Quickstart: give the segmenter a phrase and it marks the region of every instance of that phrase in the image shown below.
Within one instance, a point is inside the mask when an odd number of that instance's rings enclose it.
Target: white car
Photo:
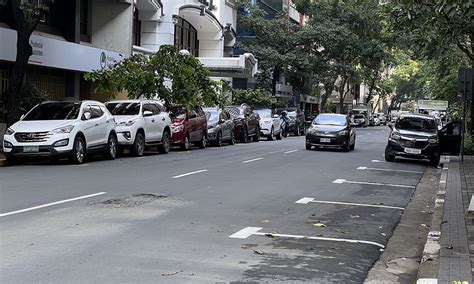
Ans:
[[[278,114],[272,115],[272,111],[269,109],[263,108],[265,109],[254,109],[254,112],[260,116],[260,136],[266,136],[268,140],[272,140],[276,139],[281,140],[282,138],[282,125],[283,121]]]
[[[169,115],[165,108],[156,100],[122,100],[106,102],[106,106],[116,120],[117,126],[117,132],[119,147],[119,152],[128,147],[134,156],[142,156],[146,147],[157,146],[159,152],[165,154],[169,152],[171,140],[171,120]]]
[[[115,129],[116,123],[104,104],[96,101],[48,101],[37,105],[17,122],[7,129],[4,137],[3,150],[8,162],[13,162],[17,157],[34,156],[41,156],[54,158],[63,157],[68,157],[75,163],[82,163],[86,154],[92,152],[101,151],[107,159],[115,159],[117,151],[117,137]]]

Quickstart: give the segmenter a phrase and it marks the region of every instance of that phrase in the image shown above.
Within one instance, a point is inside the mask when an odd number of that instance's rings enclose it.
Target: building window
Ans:
[[[90,0],[80,0],[80,36],[82,41],[85,41],[90,42],[90,23],[91,9]]]
[[[187,21],[179,17],[176,26],[175,24],[174,44],[177,48],[179,50],[185,49],[189,51],[193,56],[198,57],[199,53],[199,42],[197,38],[197,30]]]
[[[132,35],[133,45],[140,46],[141,44],[141,22],[139,19],[139,10],[135,7],[134,6],[133,21],[133,26]]]

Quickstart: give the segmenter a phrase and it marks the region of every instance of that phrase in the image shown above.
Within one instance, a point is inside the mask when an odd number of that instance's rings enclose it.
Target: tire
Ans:
[[[270,134],[267,138],[268,141],[272,141],[275,140],[274,133],[274,129],[272,126],[270,133]]]
[[[235,139],[233,131],[232,131],[230,135],[231,135],[231,137],[229,141],[228,142],[229,145],[234,145],[235,143]]]
[[[385,160],[388,162],[393,162],[395,160],[395,156],[389,153],[388,149],[388,145],[385,150]]]
[[[131,149],[132,155],[136,157],[140,157],[143,156],[145,148],[145,138],[143,134],[144,133],[138,132],[136,135],[134,143]]]
[[[184,142],[180,145],[180,149],[184,151],[188,151],[190,148],[190,146],[189,135],[186,135],[184,139]]]
[[[349,152],[351,150],[350,139],[348,139],[347,143],[348,144],[343,147],[344,152]]]
[[[280,132],[277,134],[276,139],[278,140],[282,140],[282,132],[280,128]]]
[[[79,136],[75,138],[74,142],[73,151],[72,155],[70,159],[73,163],[77,164],[81,164],[85,161],[84,160],[86,153],[86,146],[84,141],[82,137]]]
[[[206,147],[206,135],[204,132],[202,135],[201,141],[197,143],[197,145],[199,148],[200,149],[205,149]]]
[[[247,143],[248,139],[248,131],[246,127],[245,126],[242,132],[241,131],[240,139],[239,139],[241,143]]]
[[[286,126],[286,122],[284,126],[282,129],[282,136],[286,138],[288,135],[288,130]]]
[[[356,143],[354,138],[354,142],[350,147],[350,149],[351,151],[355,150],[355,143]]]
[[[259,142],[260,140],[260,131],[259,127],[256,127],[255,130],[255,135],[253,137],[253,142]]]
[[[108,138],[107,147],[106,145],[106,150],[104,153],[104,157],[109,160],[113,160],[116,158],[117,152],[118,142],[117,144],[117,139],[114,134],[110,134]]]
[[[158,146],[158,150],[160,154],[168,154],[170,150],[171,139],[170,134],[168,131],[164,131],[162,138],[161,145]]]
[[[312,149],[312,145],[307,143],[306,144],[306,150],[311,150]]]
[[[219,132],[218,133],[215,143],[214,141],[214,146],[218,147],[222,147],[222,134],[223,133]]]
[[[437,167],[439,164],[440,160],[440,156],[439,155],[430,159],[430,164],[435,167]]]

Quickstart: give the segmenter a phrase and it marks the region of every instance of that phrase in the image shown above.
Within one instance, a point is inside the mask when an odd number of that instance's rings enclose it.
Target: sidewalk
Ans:
[[[451,156],[448,161],[443,166],[434,214],[443,218],[434,218],[428,238],[418,276],[419,278],[418,283],[472,283],[474,262],[474,216],[468,216],[467,212],[471,198],[474,193],[474,156],[466,156],[463,163],[459,157]]]

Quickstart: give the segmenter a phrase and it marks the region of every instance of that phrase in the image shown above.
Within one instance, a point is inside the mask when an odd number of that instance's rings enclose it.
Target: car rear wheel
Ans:
[[[244,127],[241,133],[240,138],[240,142],[243,143],[247,143],[248,139],[248,131],[246,127]]]
[[[139,157],[143,156],[145,147],[145,140],[144,135],[140,132],[139,131],[136,135],[134,143],[131,150],[132,150],[132,154],[137,157]]]
[[[270,134],[267,138],[268,141],[273,141],[275,138],[274,133],[274,129],[272,126],[270,133]]]
[[[437,167],[440,161],[440,157],[439,155],[430,159],[430,164],[433,166]]]
[[[74,141],[73,152],[71,158],[70,158],[72,162],[78,164],[82,164],[84,160],[86,148],[85,145],[85,143],[82,137],[76,137]]]
[[[282,138],[282,132],[281,128],[279,132],[276,136],[276,139],[279,140],[283,139]]]
[[[114,160],[116,158],[117,150],[117,139],[114,134],[110,134],[108,140],[106,148],[106,150],[104,153],[105,158],[110,160]]]
[[[186,151],[188,151],[190,147],[190,144],[189,137],[187,134],[184,139],[184,141],[180,146],[181,150]]]
[[[230,145],[234,145],[235,143],[235,137],[233,132],[232,131],[230,135],[231,137],[228,143]]]
[[[260,138],[260,130],[258,126],[255,129],[255,136],[253,136],[253,142],[259,142]]]
[[[171,139],[170,135],[168,131],[166,131],[163,133],[161,145],[158,146],[158,149],[159,153],[164,154],[168,154],[170,149]]]
[[[222,145],[222,133],[220,132],[218,132],[216,140],[214,143],[214,146],[219,147],[223,146]]]
[[[389,153],[388,146],[387,146],[385,150],[385,160],[388,162],[393,162],[395,159],[395,155],[393,155]]]
[[[206,147],[206,135],[204,132],[203,134],[200,142],[197,143],[197,146],[201,149],[207,148]]]

